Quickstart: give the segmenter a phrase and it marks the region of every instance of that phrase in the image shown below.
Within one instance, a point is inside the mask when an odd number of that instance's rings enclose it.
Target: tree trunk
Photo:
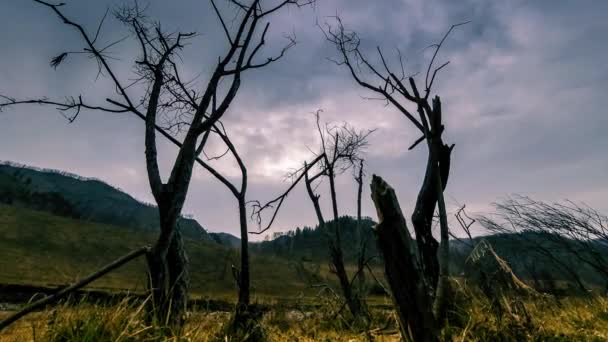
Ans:
[[[364,237],[362,223],[362,201],[363,179],[363,160],[360,160],[360,166],[358,176],[356,177],[357,187],[357,225],[356,229],[357,239],[357,244],[359,249],[358,254],[358,267],[357,271],[358,283],[358,293],[362,296],[366,293],[365,284],[365,274],[364,267],[367,241]]]
[[[168,313],[170,324],[181,327],[184,322],[187,305],[190,280],[188,266],[189,262],[179,227],[177,227],[172,240],[167,256],[169,276],[170,306]]]
[[[333,169],[333,164],[328,170],[328,175],[329,181],[333,215],[333,222],[332,222],[334,234],[333,238],[330,239],[330,253],[333,264],[342,289],[342,291],[349,309],[356,320],[360,320],[364,323],[367,322],[367,314],[363,307],[362,299],[357,295],[353,291],[352,285],[346,272],[344,264],[343,253],[341,245],[341,238],[340,225],[338,213],[336,189],[335,188],[335,175]]]
[[[379,177],[374,175],[371,184],[372,198],[376,207],[379,222],[375,230],[378,246],[384,256],[385,274],[390,286],[394,303],[399,319],[401,334],[405,340],[410,339],[416,341],[438,341],[437,325],[431,309],[431,292],[423,278],[412,248],[412,239],[409,232],[395,193],[391,187]]]
[[[189,280],[188,261],[180,231],[176,224],[177,219],[164,214],[165,210],[159,206],[159,210],[161,214],[161,232],[152,252],[148,255],[149,279],[149,285],[152,296],[149,309],[149,319],[155,318],[159,323],[180,327],[183,323],[187,304]]]
[[[436,181],[439,176],[441,180],[442,190],[444,190],[447,184],[449,173],[451,152],[451,148],[439,141],[440,147],[435,151],[429,148],[426,170],[423,184],[419,192],[415,208],[411,218],[416,236],[416,241],[421,258],[423,271],[427,282],[435,289],[438,281],[440,268],[437,256],[439,244],[432,234],[433,217],[438,199],[438,192],[436,186]]]
[[[149,324],[155,321],[162,323],[166,321],[167,317],[165,312],[166,292],[168,287],[167,285],[169,276],[168,273],[166,255],[164,256],[160,252],[156,245],[151,252],[147,255],[147,259],[149,274],[149,282],[148,286],[151,292],[151,300],[148,304],[147,313],[148,311],[147,319]]]
[[[443,130],[443,126],[441,122],[442,114],[440,97],[436,96],[433,100],[432,105],[432,110],[433,114],[431,117],[433,129],[433,134],[429,140],[429,148],[432,153],[436,155],[438,173],[436,171],[434,179],[439,215],[441,244],[438,258],[440,267],[439,276],[433,307],[434,316],[437,321],[441,321],[445,318],[446,310],[447,298],[449,291],[449,228],[447,220],[447,212],[443,193],[446,187],[450,170],[451,156],[453,145],[450,147],[444,144],[441,137]]]
[[[329,170],[330,189],[332,204],[332,211],[335,219],[330,223],[333,227],[333,235],[328,232],[329,249],[331,261],[340,284],[341,289],[347,305],[351,313],[355,319],[362,319],[366,320],[366,313],[363,309],[363,304],[360,297],[353,293],[351,284],[345,269],[343,258],[343,253],[341,247],[336,195],[335,186],[333,179],[333,172]],[[319,203],[319,196],[314,194],[308,175],[307,168],[305,171],[305,183],[308,194],[313,204],[319,223],[319,229],[326,226]]]
[[[241,244],[241,264],[240,275],[238,280],[239,284],[239,292],[238,305],[246,308],[250,304],[250,278],[249,261],[248,238],[248,234],[245,198],[239,198],[239,216],[240,222]]]
[[[443,193],[443,188],[439,174],[436,177],[436,190],[438,194],[438,207],[440,223],[440,234],[441,240],[439,254],[438,258],[440,267],[438,283],[436,288],[435,299],[433,305],[433,312],[436,320],[442,321],[445,316],[447,298],[450,284],[449,281],[449,229],[447,221],[447,213]]]
[[[341,289],[347,305],[352,314],[355,319],[364,319],[365,315],[360,298],[354,293],[344,265],[342,249],[335,243],[337,242],[330,238],[330,254],[333,266],[334,266],[336,275],[340,283]],[[333,229],[337,230],[337,222],[335,221],[330,224],[335,225]]]

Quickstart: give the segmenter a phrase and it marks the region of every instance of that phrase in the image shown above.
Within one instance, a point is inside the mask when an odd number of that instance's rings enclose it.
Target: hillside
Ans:
[[[0,209],[0,246],[3,256],[0,266],[0,282],[43,285],[69,282],[132,249],[154,241],[158,227],[158,214],[155,207],[138,201],[126,193],[99,180],[86,178],[54,170],[42,170],[6,163],[0,165]],[[318,279],[317,269],[326,282],[333,283],[333,278],[326,271],[328,256],[328,236],[333,233],[333,221],[323,227],[302,227],[283,233],[275,233],[274,239],[251,244],[253,273],[263,292],[284,289],[285,282],[291,283],[287,292],[308,291],[311,279]],[[498,254],[510,264],[515,274],[539,287],[552,286],[553,281],[569,279],[574,272],[586,283],[604,286],[605,279],[588,266],[582,265],[567,251],[581,248],[568,239],[560,240],[561,250],[554,237],[530,233],[517,235],[505,234],[486,237]],[[180,224],[183,230],[190,258],[194,291],[200,293],[235,293],[231,265],[238,265],[239,238],[226,233],[207,233],[194,219],[182,218]],[[359,227],[355,218],[345,216],[338,219],[345,261],[351,269],[357,260],[361,241],[365,242],[366,257],[377,256],[373,265],[380,269],[382,261],[376,246],[373,230],[375,223],[371,218],[364,218]],[[141,261],[99,281],[94,287],[129,288],[144,288],[145,267]],[[471,242],[452,240],[451,247],[450,269],[453,275],[460,275],[471,247],[480,240],[479,236]],[[539,246],[556,252],[551,256],[544,255]],[[608,255],[608,248],[598,242],[604,255]]]
[[[509,263],[515,274],[538,288],[550,290],[558,282],[571,281],[575,273],[587,287],[605,287],[606,278],[572,254],[576,253],[581,258],[588,260],[600,258],[608,261],[608,247],[602,240],[594,243],[594,251],[600,251],[599,255],[587,250],[578,243],[565,237],[559,237],[529,232],[519,234],[500,234],[481,237],[475,237],[472,241],[464,240],[450,240],[450,271],[452,275],[459,276],[463,273],[465,261],[474,246],[482,239],[486,239],[493,247],[499,256]],[[323,263],[328,261],[328,234],[333,234],[330,221],[325,228],[299,228],[277,235],[273,240],[261,242],[252,246],[252,250],[262,254],[294,259]],[[355,265],[358,255],[359,247],[356,218],[344,216],[339,219],[342,245],[345,261]],[[366,217],[361,224],[362,240],[366,242],[366,257],[378,256],[374,262],[378,267],[382,264],[381,255],[377,249],[373,229],[375,222]]]
[[[587,263],[580,260],[596,260],[598,265],[606,265],[608,260],[608,248],[604,242],[598,240],[590,242],[588,246],[582,245],[578,242],[564,237],[546,233],[530,232],[526,232],[519,234],[497,234],[487,238],[495,247],[497,253],[507,260],[511,265],[514,271],[529,281],[531,285],[538,285],[534,283],[546,283],[542,285],[554,286],[548,283],[552,279],[557,280],[572,279],[571,273],[576,274],[584,283],[606,288],[606,277],[595,270]]]
[[[222,232],[217,232],[219,233],[208,233],[213,240],[219,244],[227,247],[234,248],[240,248],[241,244],[241,240],[238,238],[230,234]]]
[[[0,249],[2,253],[0,260],[0,283],[55,286],[65,284],[82,277],[131,250],[154,241],[155,233],[145,231],[139,232],[121,227],[56,216],[49,213],[0,204]],[[189,257],[193,296],[233,297],[236,293],[236,288],[231,269],[231,265],[238,265],[239,256],[237,250],[219,245],[214,242],[184,238]],[[253,295],[268,295],[295,296],[299,293],[314,295],[314,291],[287,259],[253,254],[251,260]],[[145,275],[146,269],[143,258],[127,265],[91,284],[92,288],[144,290],[145,286]],[[330,277],[327,282],[334,282]]]
[[[39,169],[6,162],[0,164],[0,203],[4,203],[37,210],[42,210],[57,215],[78,218],[84,221],[96,222],[149,231],[158,231],[159,226],[158,212],[154,206],[137,200],[123,191],[96,179],[90,179],[55,170]],[[194,239],[205,240],[212,240],[202,226],[195,220],[183,217],[179,223],[184,235]]]
[[[289,258],[323,261],[328,260],[328,236],[333,235],[333,221],[328,221],[325,227],[309,227],[297,228],[284,233],[279,233],[275,234],[275,238],[269,241],[264,241],[256,244],[251,248],[257,252],[268,255],[274,255]],[[365,242],[366,256],[378,255],[378,253],[373,232],[373,227],[376,223],[367,217],[362,219],[361,226],[361,236],[359,234],[356,217],[344,216],[338,219],[339,226],[341,237],[341,245],[344,251],[344,257],[346,261],[352,263],[356,261],[358,256],[360,241]]]

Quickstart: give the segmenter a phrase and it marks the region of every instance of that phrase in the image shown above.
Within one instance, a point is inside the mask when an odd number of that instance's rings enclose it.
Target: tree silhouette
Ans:
[[[63,52],[50,61],[51,66],[57,69],[73,56],[86,55],[96,62],[98,76],[110,79],[116,91],[115,96],[105,99],[105,105],[97,105],[86,101],[82,95],[68,97],[63,101],[52,100],[45,97],[21,100],[3,95],[0,108],[23,104],[53,105],[72,123],[83,109],[111,113],[127,113],[135,115],[145,122],[145,157],[149,184],[160,214],[160,234],[148,258],[150,273],[150,285],[153,295],[151,310],[158,316],[160,322],[181,325],[186,308],[189,279],[186,254],[177,222],[185,202],[195,162],[205,163],[199,158],[213,129],[228,110],[240,89],[242,76],[247,71],[262,68],[280,59],[296,42],[290,36],[288,42],[278,54],[257,62],[259,54],[265,44],[271,16],[285,7],[309,5],[312,1],[287,0],[267,5],[263,0],[253,0],[246,3],[235,0],[228,1],[235,12],[234,33],[230,30],[220,9],[213,0],[211,4],[225,35],[227,47],[214,66],[206,85],[199,90],[193,81],[182,78],[180,52],[197,36],[192,32],[168,32],[163,30],[161,24],[150,19],[138,2],[118,7],[112,12],[113,16],[130,31],[128,37],[104,46],[98,41],[109,11],[106,13],[93,34],[89,34],[85,27],[64,15],[63,3],[55,4],[40,0],[32,0],[54,13],[67,26],[77,31],[84,45],[84,50]],[[134,64],[134,74],[128,82],[112,67],[110,49],[127,39],[134,44],[140,53]],[[158,132],[180,148],[167,181],[163,183],[158,164],[156,136]],[[184,131],[179,140],[158,124],[162,117],[168,122],[179,121],[178,128]]]
[[[345,68],[358,85],[378,95],[387,105],[391,105],[407,118],[422,134],[411,146],[410,150],[425,140],[428,148],[428,155],[425,175],[411,219],[413,224],[421,263],[421,273],[420,281],[428,288],[422,295],[430,295],[429,301],[433,303],[433,315],[417,314],[424,318],[422,322],[410,321],[413,317],[407,317],[408,310],[399,310],[406,315],[401,317],[401,324],[409,326],[416,340],[436,339],[437,336],[426,335],[424,330],[437,332],[435,323],[443,320],[445,313],[445,299],[448,285],[449,230],[443,193],[447,185],[450,168],[451,154],[454,145],[450,146],[444,143],[442,135],[445,129],[442,119],[443,113],[439,96],[430,99],[433,84],[439,71],[448,65],[448,61],[435,68],[435,60],[444,42],[454,28],[467,23],[453,25],[438,44],[431,45],[435,50],[427,68],[424,80],[424,88],[419,88],[415,79],[416,75],[406,76],[401,54],[398,51],[399,71],[395,72],[388,63],[381,49],[376,47],[380,63],[376,65],[362,52],[360,39],[356,32],[346,30],[340,17],[335,17],[335,25],[327,24],[323,31],[328,42],[335,46],[338,56],[334,61],[337,65]],[[437,206],[439,213],[441,246],[432,235],[433,217]],[[400,296],[404,301],[398,305],[406,307],[415,303],[407,303],[409,296]],[[417,118],[406,106],[410,104],[416,107]],[[387,189],[391,186],[382,185],[379,178],[377,189]],[[395,291],[402,291],[408,287],[401,283]],[[412,279],[395,278],[396,281],[412,281]],[[409,330],[402,326],[402,332]],[[418,310],[427,310],[420,306]],[[387,210],[394,206],[386,206]],[[412,290],[416,286],[409,286]]]

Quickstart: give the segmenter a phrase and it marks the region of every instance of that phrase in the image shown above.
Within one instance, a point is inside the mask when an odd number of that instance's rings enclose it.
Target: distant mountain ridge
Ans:
[[[158,211],[154,205],[140,201],[120,189],[95,178],[88,178],[58,170],[38,168],[12,162],[0,162],[0,203],[12,204],[53,213],[57,215],[78,218],[82,220],[146,230],[155,230],[159,229]],[[194,219],[183,217],[178,221],[182,233],[190,238],[214,241],[200,224]]]
[[[83,223],[99,223],[112,226],[112,228],[140,232],[147,236],[154,236],[158,228],[158,212],[155,206],[138,200],[121,190],[98,179],[83,177],[62,171],[36,168],[10,162],[0,162],[0,204],[7,204],[12,207],[31,209],[78,220]],[[605,282],[605,278],[587,265],[583,265],[569,254],[567,250],[578,250],[582,248],[570,239],[529,232],[519,234],[501,234],[475,238],[471,241],[450,240],[450,269],[453,274],[460,274],[471,249],[480,239],[485,238],[491,243],[498,255],[508,262],[517,276],[543,283],[548,279],[567,279],[570,273],[575,272],[584,282],[598,284]],[[251,254],[263,257],[278,257],[282,260],[300,260],[323,264],[329,260],[328,249],[328,238],[333,232],[333,221],[328,221],[325,227],[305,227],[275,234],[272,240],[250,243]],[[378,256],[374,263],[382,264],[381,255],[376,246],[373,227],[377,224],[369,217],[363,218],[359,226],[354,217],[344,216],[338,219],[344,258],[347,264],[356,264],[361,241],[365,241],[366,257]],[[209,233],[194,219],[182,217],[178,223],[185,237],[193,241],[203,241],[229,248],[227,253],[238,253],[240,239],[228,233]],[[593,243],[601,253],[600,257],[608,259],[608,243],[598,240]],[[552,257],[542,254],[542,250],[556,251]],[[598,258],[581,249],[580,256]],[[566,250],[560,250],[561,246],[567,246]],[[73,235],[78,236],[79,232],[75,231]]]
[[[228,233],[220,232],[217,233],[211,232],[207,234],[209,234],[213,240],[214,240],[219,244],[232,248],[236,248],[236,249],[240,248],[241,240],[237,237]]]
[[[278,233],[274,239],[257,243],[251,247],[253,251],[264,254],[272,254],[277,256],[289,258],[313,260],[318,261],[325,260],[329,260],[328,237],[334,234],[333,229],[333,221],[328,221],[324,227],[304,227],[282,233]],[[338,219],[341,238],[341,245],[343,250],[345,262],[355,262],[357,259],[361,243],[365,244],[366,253],[367,257],[379,255],[376,245],[373,229],[376,223],[369,217],[362,218],[361,222],[360,231],[356,218],[348,216],[343,216]]]
[[[517,234],[499,234],[475,237],[472,239],[450,240],[450,274],[461,275],[465,268],[465,263],[474,246],[484,239],[489,242],[500,257],[507,261],[516,275],[538,288],[547,288],[551,282],[562,280],[571,280],[574,272],[586,285],[605,286],[606,277],[596,270],[572,256],[571,251],[576,250],[581,258],[604,258],[608,263],[608,246],[605,241],[596,240],[590,243],[601,253],[597,255],[592,251],[587,251],[577,242],[568,238],[534,232],[524,232]],[[272,240],[260,242],[251,246],[252,251],[264,255],[272,255],[292,260],[301,260],[321,263],[329,261],[328,234],[333,234],[332,222],[328,221],[326,227],[318,228],[304,227],[279,234]],[[370,218],[364,218],[361,223],[361,233],[357,232],[358,228],[356,218],[345,216],[339,218],[342,245],[345,261],[350,264],[356,263],[359,249],[359,241],[365,241],[365,258],[375,257],[374,263],[382,265],[382,256],[375,243],[374,230],[375,222]],[[542,251],[552,251],[550,256]],[[418,248],[414,242],[413,249]]]
[[[107,183],[98,178],[92,177],[86,177],[76,174],[62,170],[49,168],[42,168],[10,161],[0,161],[0,167],[5,166],[10,167],[14,169],[26,169],[39,172],[44,173],[56,174],[82,181],[89,181],[98,182],[103,184],[119,192],[123,193],[129,197],[133,200],[143,205],[152,207],[156,206],[154,204],[145,202],[137,199],[129,195],[125,191],[118,187]]]

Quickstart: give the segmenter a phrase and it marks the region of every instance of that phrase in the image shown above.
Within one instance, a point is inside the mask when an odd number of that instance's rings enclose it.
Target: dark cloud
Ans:
[[[250,199],[270,199],[287,185],[283,177],[288,168],[298,167],[318,142],[311,112],[322,108],[325,121],[348,122],[359,128],[377,128],[368,151],[369,174],[376,173],[386,178],[397,190],[405,212],[411,212],[424,170],[426,147],[406,151],[418,134],[401,114],[379,102],[362,99],[371,95],[354,84],[345,70],[327,59],[335,56],[335,49],[325,40],[320,28],[339,13],[346,27],[360,33],[363,48],[373,61],[377,45],[395,62],[396,47],[407,57],[407,72],[423,71],[431,51],[423,48],[439,40],[450,25],[470,19],[471,23],[455,30],[438,58],[452,62],[438,77],[436,92],[442,96],[447,124],[446,140],[456,143],[448,196],[450,206],[465,202],[473,210],[487,211],[491,202],[517,191],[547,200],[577,199],[608,213],[608,184],[605,180],[608,118],[603,104],[608,82],[607,45],[602,43],[608,31],[603,15],[608,9],[608,2],[592,1],[569,2],[397,0],[379,1],[351,0],[321,1],[312,9],[290,10],[273,20],[265,55],[276,54],[284,43],[283,34],[295,33],[298,43],[285,58],[266,69],[248,73],[225,124],[250,169]],[[140,199],[152,201],[145,176],[142,123],[137,117],[84,112],[75,123],[69,124],[48,107],[21,107],[0,113],[0,158],[97,177],[123,188]],[[72,57],[55,71],[48,65],[50,58],[62,52],[82,48],[73,31],[61,24],[51,13],[30,1],[10,1],[0,6],[0,41],[4,42],[0,62],[0,93],[20,97],[45,95],[59,97],[81,93],[93,100],[113,95],[114,90],[104,78],[97,80],[95,66],[86,58]],[[175,2],[150,2],[150,14],[168,28],[201,33],[183,54],[184,74],[196,76],[201,87],[226,42],[207,2],[190,0]],[[185,210],[211,229],[237,233],[236,203],[229,192],[201,169],[197,168]],[[290,196],[277,220],[277,230],[315,223],[312,208],[301,188]],[[67,12],[94,30],[106,8],[117,2],[89,1],[68,1]],[[355,213],[355,185],[346,173],[339,183],[342,214]],[[112,51],[119,60],[113,62],[121,75],[128,74],[137,51],[129,44],[122,44]],[[175,156],[175,147],[163,142],[160,147],[162,171],[167,174]],[[109,43],[125,32],[119,24],[109,21],[104,27],[104,39]],[[216,164],[235,183],[241,177],[234,163],[225,159]],[[375,217],[367,186],[365,190],[364,214]],[[212,144],[210,152],[222,152],[218,142]],[[230,7],[221,7],[229,17]]]

